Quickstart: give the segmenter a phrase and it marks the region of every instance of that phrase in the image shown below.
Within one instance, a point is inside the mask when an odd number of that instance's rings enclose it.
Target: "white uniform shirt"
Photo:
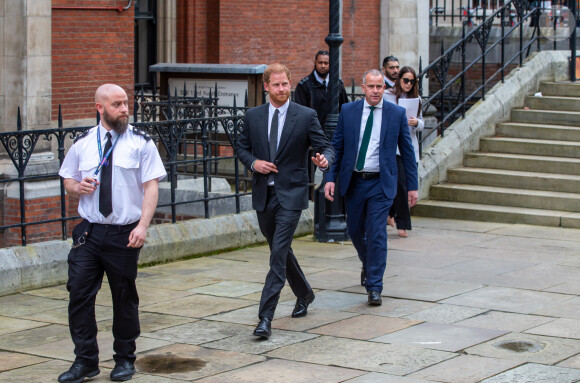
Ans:
[[[92,223],[104,224],[125,225],[138,221],[141,217],[142,205],[144,197],[143,183],[155,179],[161,180],[167,175],[156,146],[152,140],[147,140],[142,132],[134,133],[133,128],[130,124],[125,133],[120,136],[112,130],[110,131],[115,145],[113,151],[112,192],[113,211],[106,219],[99,211],[99,201],[100,185],[92,194],[80,194],[78,211],[81,217]],[[104,149],[107,141],[106,135],[107,131],[101,126],[91,128],[85,136],[78,139],[70,149],[65,158],[59,172],[60,177],[74,179],[80,182],[87,177],[92,177],[100,161],[97,139],[97,131],[101,134],[101,152],[105,155]],[[100,182],[101,171],[97,177]]]
[[[366,172],[379,172],[379,149],[381,128],[383,111],[383,100],[375,106],[373,113],[373,122],[371,135],[365,159],[363,171]],[[370,114],[370,106],[365,98],[364,102],[360,128],[360,133],[358,145],[357,146],[359,154],[360,152],[360,148],[364,134],[366,123]],[[357,161],[355,161],[355,168],[352,170],[356,171],[356,163],[358,160],[358,153],[357,156]]]

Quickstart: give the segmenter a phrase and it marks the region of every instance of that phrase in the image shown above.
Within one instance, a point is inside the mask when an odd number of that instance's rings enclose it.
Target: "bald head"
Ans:
[[[128,126],[129,111],[128,108],[128,97],[125,91],[120,86],[113,84],[102,84],[97,90],[95,94],[95,99],[96,107],[100,114],[102,126],[108,130],[115,130],[116,132],[121,134],[125,132]]]
[[[95,103],[102,103],[106,101],[112,94],[116,93],[120,93],[125,95],[126,97],[126,92],[119,86],[115,84],[102,84],[97,90],[95,94]]]

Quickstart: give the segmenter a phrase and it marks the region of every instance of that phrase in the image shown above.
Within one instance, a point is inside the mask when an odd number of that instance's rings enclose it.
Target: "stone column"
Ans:
[[[176,28],[177,23],[176,10],[177,9],[176,0],[170,0],[166,1],[158,1],[157,28],[157,63],[175,63],[176,61],[177,33]]]
[[[26,130],[50,128],[52,83],[51,69],[51,0],[0,0],[0,131],[9,131],[16,130],[17,111],[20,106],[22,119],[22,127]]]
[[[381,66],[383,58],[389,55],[393,55],[399,59],[401,66],[412,66],[418,73],[420,56],[424,67],[429,63],[429,0],[381,0],[380,10],[381,16],[380,57],[379,66]]]

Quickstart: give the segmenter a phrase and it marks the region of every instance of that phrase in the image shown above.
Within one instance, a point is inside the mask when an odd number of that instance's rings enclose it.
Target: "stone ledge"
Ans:
[[[174,224],[162,224],[149,227],[147,242],[140,254],[139,265],[168,262],[194,256],[266,242],[260,231],[255,211],[249,211],[238,214],[220,216],[208,219],[198,219],[185,221]],[[67,258],[71,244],[70,240],[49,241],[30,245],[0,249],[0,296],[66,283],[67,279]],[[313,233],[313,204],[311,203],[309,209],[303,211],[296,232],[297,236]]]

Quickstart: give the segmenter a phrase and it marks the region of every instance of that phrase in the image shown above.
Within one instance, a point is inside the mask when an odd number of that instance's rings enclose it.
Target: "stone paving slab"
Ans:
[[[546,383],[573,383],[580,380],[580,371],[571,369],[534,364],[526,364],[522,366],[482,381],[481,383],[511,383],[515,382]]]
[[[146,312],[169,313],[176,315],[194,318],[199,318],[251,305],[255,302],[245,301],[237,299],[196,294],[161,303],[145,306],[141,306],[141,310]]]
[[[557,364],[557,366],[562,367],[574,368],[580,370],[580,354],[578,354],[561,362]]]
[[[63,300],[58,300],[24,294],[17,294],[1,297],[0,298],[0,315],[4,316],[15,317],[35,313],[41,311],[45,311],[55,309],[66,309],[69,303]]]
[[[426,367],[454,357],[456,354],[442,351],[422,349],[410,346],[377,343],[325,336],[324,336],[298,344],[282,347],[265,355],[271,357],[327,365],[337,366],[384,373],[395,375],[406,375]],[[340,350],[338,353],[332,350]]]
[[[23,367],[37,364],[49,361],[50,359],[24,354],[4,351],[0,351],[0,372],[5,371],[16,369]]]
[[[0,335],[7,334],[24,330],[40,327],[46,326],[48,323],[44,323],[35,321],[25,320],[7,317],[0,316]]]
[[[422,322],[407,319],[395,318],[367,315],[360,315],[352,318],[346,319],[309,330],[308,332],[316,334],[333,336],[338,337],[343,337],[352,339],[367,340],[404,329]]]
[[[433,381],[429,381],[421,379],[417,379],[408,377],[403,377],[377,373],[369,373],[356,378],[345,381],[343,383],[434,383]]]
[[[365,300],[354,305],[343,309],[346,311],[358,313],[394,317],[401,317],[425,310],[436,306],[436,303],[417,301],[402,299],[396,299],[385,297],[383,297],[383,304],[380,306],[368,306]]]
[[[492,340],[469,348],[464,351],[468,354],[506,359],[552,365],[580,353],[580,341],[572,339],[559,338],[520,333],[510,333]],[[496,346],[507,341],[523,341],[539,345],[540,349],[533,352],[518,352],[507,349],[503,349]]]
[[[275,335],[266,341],[264,339],[258,338],[252,335],[255,326],[246,326],[246,329],[239,331],[236,335],[219,340],[202,344],[204,347],[251,354],[262,354],[275,349],[286,346],[304,342],[317,337],[319,335],[300,332],[281,330],[276,330]]]
[[[489,311],[480,315],[457,322],[454,324],[465,326],[486,328],[512,332],[523,332],[529,329],[555,320],[555,318],[535,315],[528,315],[513,313],[494,311]]]
[[[195,293],[227,297],[239,297],[257,292],[261,292],[263,288],[263,284],[257,283],[238,281],[233,281],[224,281],[187,290],[187,291]]]
[[[535,312],[541,309],[570,299],[569,295],[542,292],[491,286],[483,288],[446,299],[440,303],[443,303],[475,307],[526,314]]]
[[[386,335],[372,339],[373,341],[387,343],[402,344],[438,350],[455,352],[466,348],[475,344],[478,344],[503,335],[505,332],[496,330],[484,329],[436,323],[427,322]]]
[[[409,277],[407,276],[396,276],[383,280],[384,287],[382,295],[398,298],[411,299],[425,301],[435,302],[457,295],[482,288],[483,286],[479,284],[467,283],[459,283],[450,281],[446,281],[434,279],[423,279],[418,276]]]
[[[295,331],[304,331],[329,324],[329,323],[333,323],[357,316],[359,314],[340,311],[316,309],[312,309],[309,307],[307,316],[302,318],[291,318],[290,316],[286,316],[279,318],[275,318],[272,322],[272,328],[274,328]]]
[[[139,353],[136,369],[140,373],[153,376],[157,378],[162,377],[190,381],[196,381],[204,377],[215,375],[223,372],[241,368],[245,366],[264,361],[265,357],[256,355],[252,355],[226,351],[210,349],[193,345],[179,344],[174,344],[143,353]],[[139,363],[139,359],[144,360],[149,357],[153,360],[167,358],[178,357],[190,359],[187,368],[192,365],[194,361],[201,362],[202,366],[197,369],[191,371],[175,372],[160,372],[158,373],[145,370],[146,365]],[[110,363],[109,367],[113,367],[115,363]]]
[[[527,330],[526,333],[556,337],[565,338],[580,339],[580,320],[576,319],[567,319],[561,318],[540,326]]]
[[[482,309],[462,306],[458,306],[443,304],[438,304],[437,306],[407,315],[406,318],[422,321],[451,324],[480,314],[487,311],[486,309]]]
[[[205,320],[200,320],[194,322],[163,329],[157,331],[142,333],[142,336],[145,337],[163,340],[174,343],[183,343],[197,345],[217,340],[234,336],[240,333],[250,333],[250,327],[237,324],[211,321]]]
[[[501,373],[523,363],[516,361],[467,355],[460,355],[462,356],[447,360],[435,365],[409,375],[410,377],[431,380],[441,382],[466,383],[476,383],[486,378]]]
[[[542,308],[534,312],[534,314],[551,316],[554,317],[560,317],[572,319],[580,319],[580,297],[574,297],[567,300],[548,306]]]
[[[271,383],[283,383],[291,381],[295,383],[335,383],[342,382],[347,379],[361,375],[363,372],[336,367],[325,366],[282,360],[270,360],[265,362],[253,365],[199,380],[199,383],[262,383],[266,382]]]

